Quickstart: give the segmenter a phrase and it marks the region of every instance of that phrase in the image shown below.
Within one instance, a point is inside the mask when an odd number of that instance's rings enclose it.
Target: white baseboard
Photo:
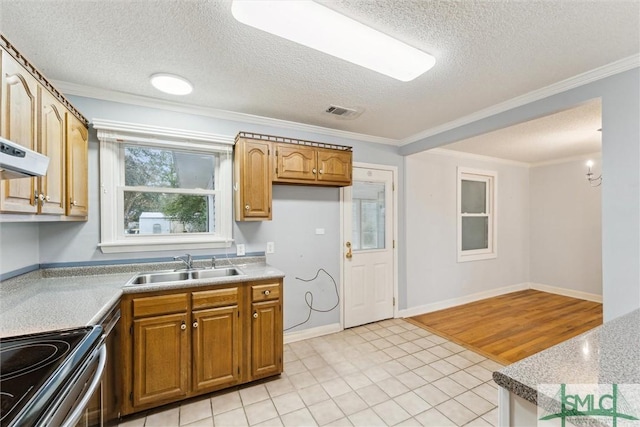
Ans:
[[[299,331],[289,332],[284,334],[284,343],[286,344],[299,341],[317,337],[339,332],[343,330],[340,323],[336,323],[303,330]]]
[[[529,289],[529,283],[523,283],[509,286],[476,293],[462,297],[454,298],[438,302],[415,307],[408,308],[403,310],[399,310],[398,317],[410,317],[422,314],[440,310],[472,302],[505,294],[519,291]]]
[[[576,298],[590,301],[600,303],[604,302],[603,301],[602,295],[595,294],[569,289],[536,283],[529,283],[529,288],[532,289],[555,294]]]

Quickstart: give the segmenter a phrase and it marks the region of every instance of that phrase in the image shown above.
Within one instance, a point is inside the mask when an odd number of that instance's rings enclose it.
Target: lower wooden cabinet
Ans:
[[[251,371],[253,378],[260,378],[276,374],[282,371],[282,365],[280,348],[282,347],[281,340],[276,336],[278,330],[282,330],[280,311],[280,305],[278,301],[270,301],[266,302],[252,303],[253,319],[251,333],[251,358],[252,362]]]
[[[122,391],[124,396],[121,414],[125,415],[258,379],[280,374],[283,370],[282,279],[264,281],[204,286],[176,291],[130,294],[123,296],[121,304],[123,331],[130,330],[122,336]]]
[[[186,326],[188,319],[186,313],[182,313],[138,319],[134,320],[133,335],[134,339],[133,354],[133,406],[140,406],[185,397],[188,392],[189,379],[188,375],[189,357],[188,334],[186,330]]]
[[[237,305],[206,310],[194,311],[192,316],[195,327],[193,337],[193,389],[198,392],[204,392],[216,389],[222,386],[230,386],[240,382],[240,358],[241,344],[239,311]]]

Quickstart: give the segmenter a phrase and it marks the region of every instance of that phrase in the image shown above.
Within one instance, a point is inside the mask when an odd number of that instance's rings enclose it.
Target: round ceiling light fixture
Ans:
[[[193,88],[192,83],[181,77],[176,75],[164,73],[157,73],[150,76],[151,83],[155,88],[163,92],[174,95],[186,95],[192,92]]]

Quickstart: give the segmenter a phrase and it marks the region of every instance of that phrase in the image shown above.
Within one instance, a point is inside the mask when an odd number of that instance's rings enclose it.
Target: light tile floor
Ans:
[[[418,426],[497,426],[497,386],[492,380],[492,372],[501,365],[401,319],[392,319],[351,329],[334,334],[284,345],[284,372],[279,378],[214,394],[176,406],[123,420],[120,427],[238,426]]]

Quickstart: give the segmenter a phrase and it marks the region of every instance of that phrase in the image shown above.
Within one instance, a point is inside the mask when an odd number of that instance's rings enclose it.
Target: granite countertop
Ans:
[[[264,257],[247,257],[243,258],[224,258],[215,262],[216,267],[235,266],[244,274],[222,278],[132,286],[124,286],[136,273],[180,268],[180,263],[131,264],[45,269],[25,274],[0,283],[0,337],[4,337],[91,325],[98,323],[120,298],[123,293],[149,292],[176,289],[216,283],[222,284],[284,277],[284,273],[268,265]],[[211,267],[211,261],[193,261],[196,267]]]
[[[493,373],[493,379],[500,386],[534,404],[538,404],[537,389],[540,384],[640,384],[640,308],[626,315],[622,316],[580,335],[506,367]]]

